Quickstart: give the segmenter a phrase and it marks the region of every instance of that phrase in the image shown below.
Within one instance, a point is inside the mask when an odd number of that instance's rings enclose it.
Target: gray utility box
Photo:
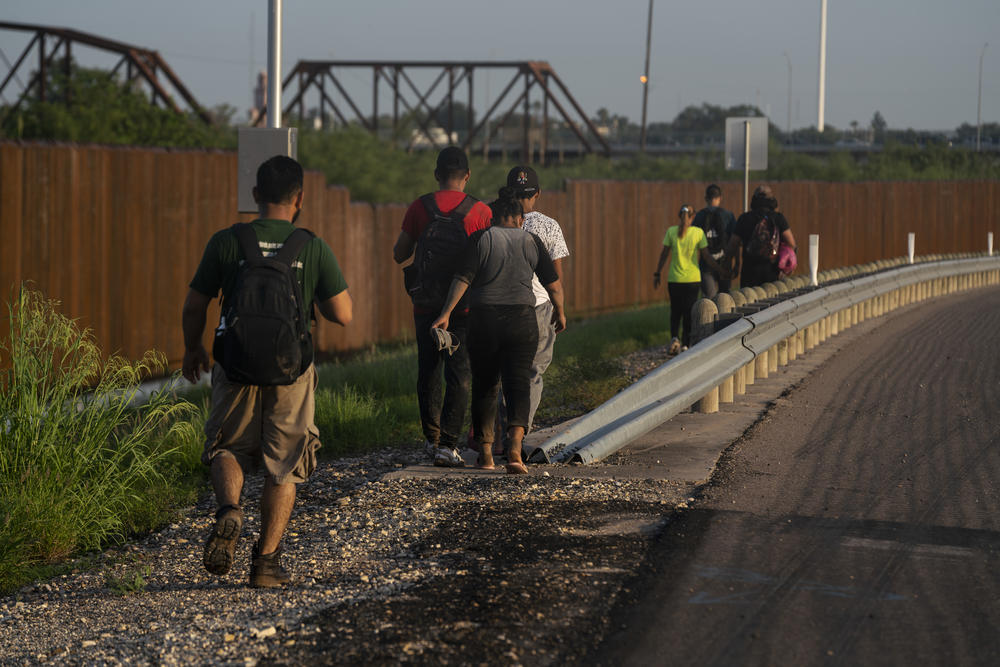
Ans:
[[[238,134],[238,213],[256,213],[258,208],[253,198],[252,191],[256,184],[256,172],[261,163],[278,154],[297,159],[297,128],[258,128],[240,127]]]
[[[749,122],[750,137],[750,170],[766,170],[768,161],[768,119],[764,117],[731,117],[726,119],[725,148],[725,169],[730,170],[743,170],[745,166],[745,122]]]

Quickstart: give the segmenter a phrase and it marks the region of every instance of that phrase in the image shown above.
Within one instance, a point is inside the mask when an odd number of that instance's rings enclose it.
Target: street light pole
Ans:
[[[827,0],[821,0],[820,42],[819,65],[818,104],[818,113],[817,128],[819,132],[824,132],[825,92],[826,54],[827,14]]]
[[[268,68],[267,91],[267,128],[280,128],[282,119],[281,100],[281,45],[282,29],[281,25],[282,13],[282,0],[269,0],[268,23]]]
[[[976,151],[979,152],[981,147],[981,103],[982,81],[983,59],[988,42],[983,45],[979,61],[978,97],[977,102],[977,126]]]
[[[653,0],[649,0],[645,64],[644,74],[641,78],[643,89],[642,114],[640,140],[640,152],[644,152],[646,144],[647,120],[647,108],[649,85],[650,55],[653,7]]]
[[[791,140],[792,96],[792,63],[789,55],[787,51],[782,53],[786,58],[788,62],[788,101],[787,124],[786,132],[787,134],[787,142]]]

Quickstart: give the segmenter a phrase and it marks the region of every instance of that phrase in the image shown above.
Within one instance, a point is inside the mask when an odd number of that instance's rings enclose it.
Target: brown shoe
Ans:
[[[253,550],[250,574],[250,586],[254,588],[268,588],[281,587],[290,583],[291,577],[281,565],[280,560],[282,552],[281,546],[270,554],[259,554],[259,544],[255,544]]]
[[[243,512],[238,506],[228,505],[219,509],[216,515],[216,523],[205,545],[204,558],[204,565],[207,571],[214,574],[221,575],[228,573],[231,568],[237,544],[241,534],[243,523]]]

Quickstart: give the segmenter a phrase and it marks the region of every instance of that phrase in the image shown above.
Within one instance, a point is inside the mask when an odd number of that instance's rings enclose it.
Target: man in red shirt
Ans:
[[[402,229],[393,249],[393,257],[399,265],[415,255],[414,264],[420,268],[413,272],[422,275],[424,285],[431,270],[446,280],[444,294],[429,296],[431,290],[425,290],[423,298],[418,298],[413,289],[415,333],[418,352],[418,370],[417,391],[426,450],[437,466],[459,467],[465,464],[458,452],[458,444],[461,438],[469,399],[471,373],[466,343],[467,307],[460,303],[450,321],[448,329],[459,346],[450,353],[440,350],[431,332],[431,324],[440,313],[453,274],[458,264],[458,255],[442,257],[442,252],[429,252],[431,243],[447,243],[431,240],[425,234],[433,219],[435,230],[452,223],[464,226],[465,237],[490,226],[491,212],[487,205],[463,193],[470,176],[468,157],[459,147],[449,146],[439,153],[434,174],[439,186],[438,191],[418,198],[409,206],[402,223]],[[445,384],[443,398],[441,388],[442,370]]]

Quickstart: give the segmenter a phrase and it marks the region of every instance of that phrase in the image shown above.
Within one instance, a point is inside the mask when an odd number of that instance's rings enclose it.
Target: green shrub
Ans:
[[[41,293],[23,287],[8,306],[9,326],[5,341],[0,340],[0,464],[0,591],[21,584],[34,568],[58,561],[77,551],[93,549],[162,520],[165,508],[176,506],[174,480],[189,472],[194,452],[201,444],[189,417],[195,413],[195,407],[162,391],[143,404],[133,404],[139,381],[166,370],[165,357],[150,351],[135,363],[116,355],[105,358],[89,332],[58,312],[58,302],[47,300]]]

